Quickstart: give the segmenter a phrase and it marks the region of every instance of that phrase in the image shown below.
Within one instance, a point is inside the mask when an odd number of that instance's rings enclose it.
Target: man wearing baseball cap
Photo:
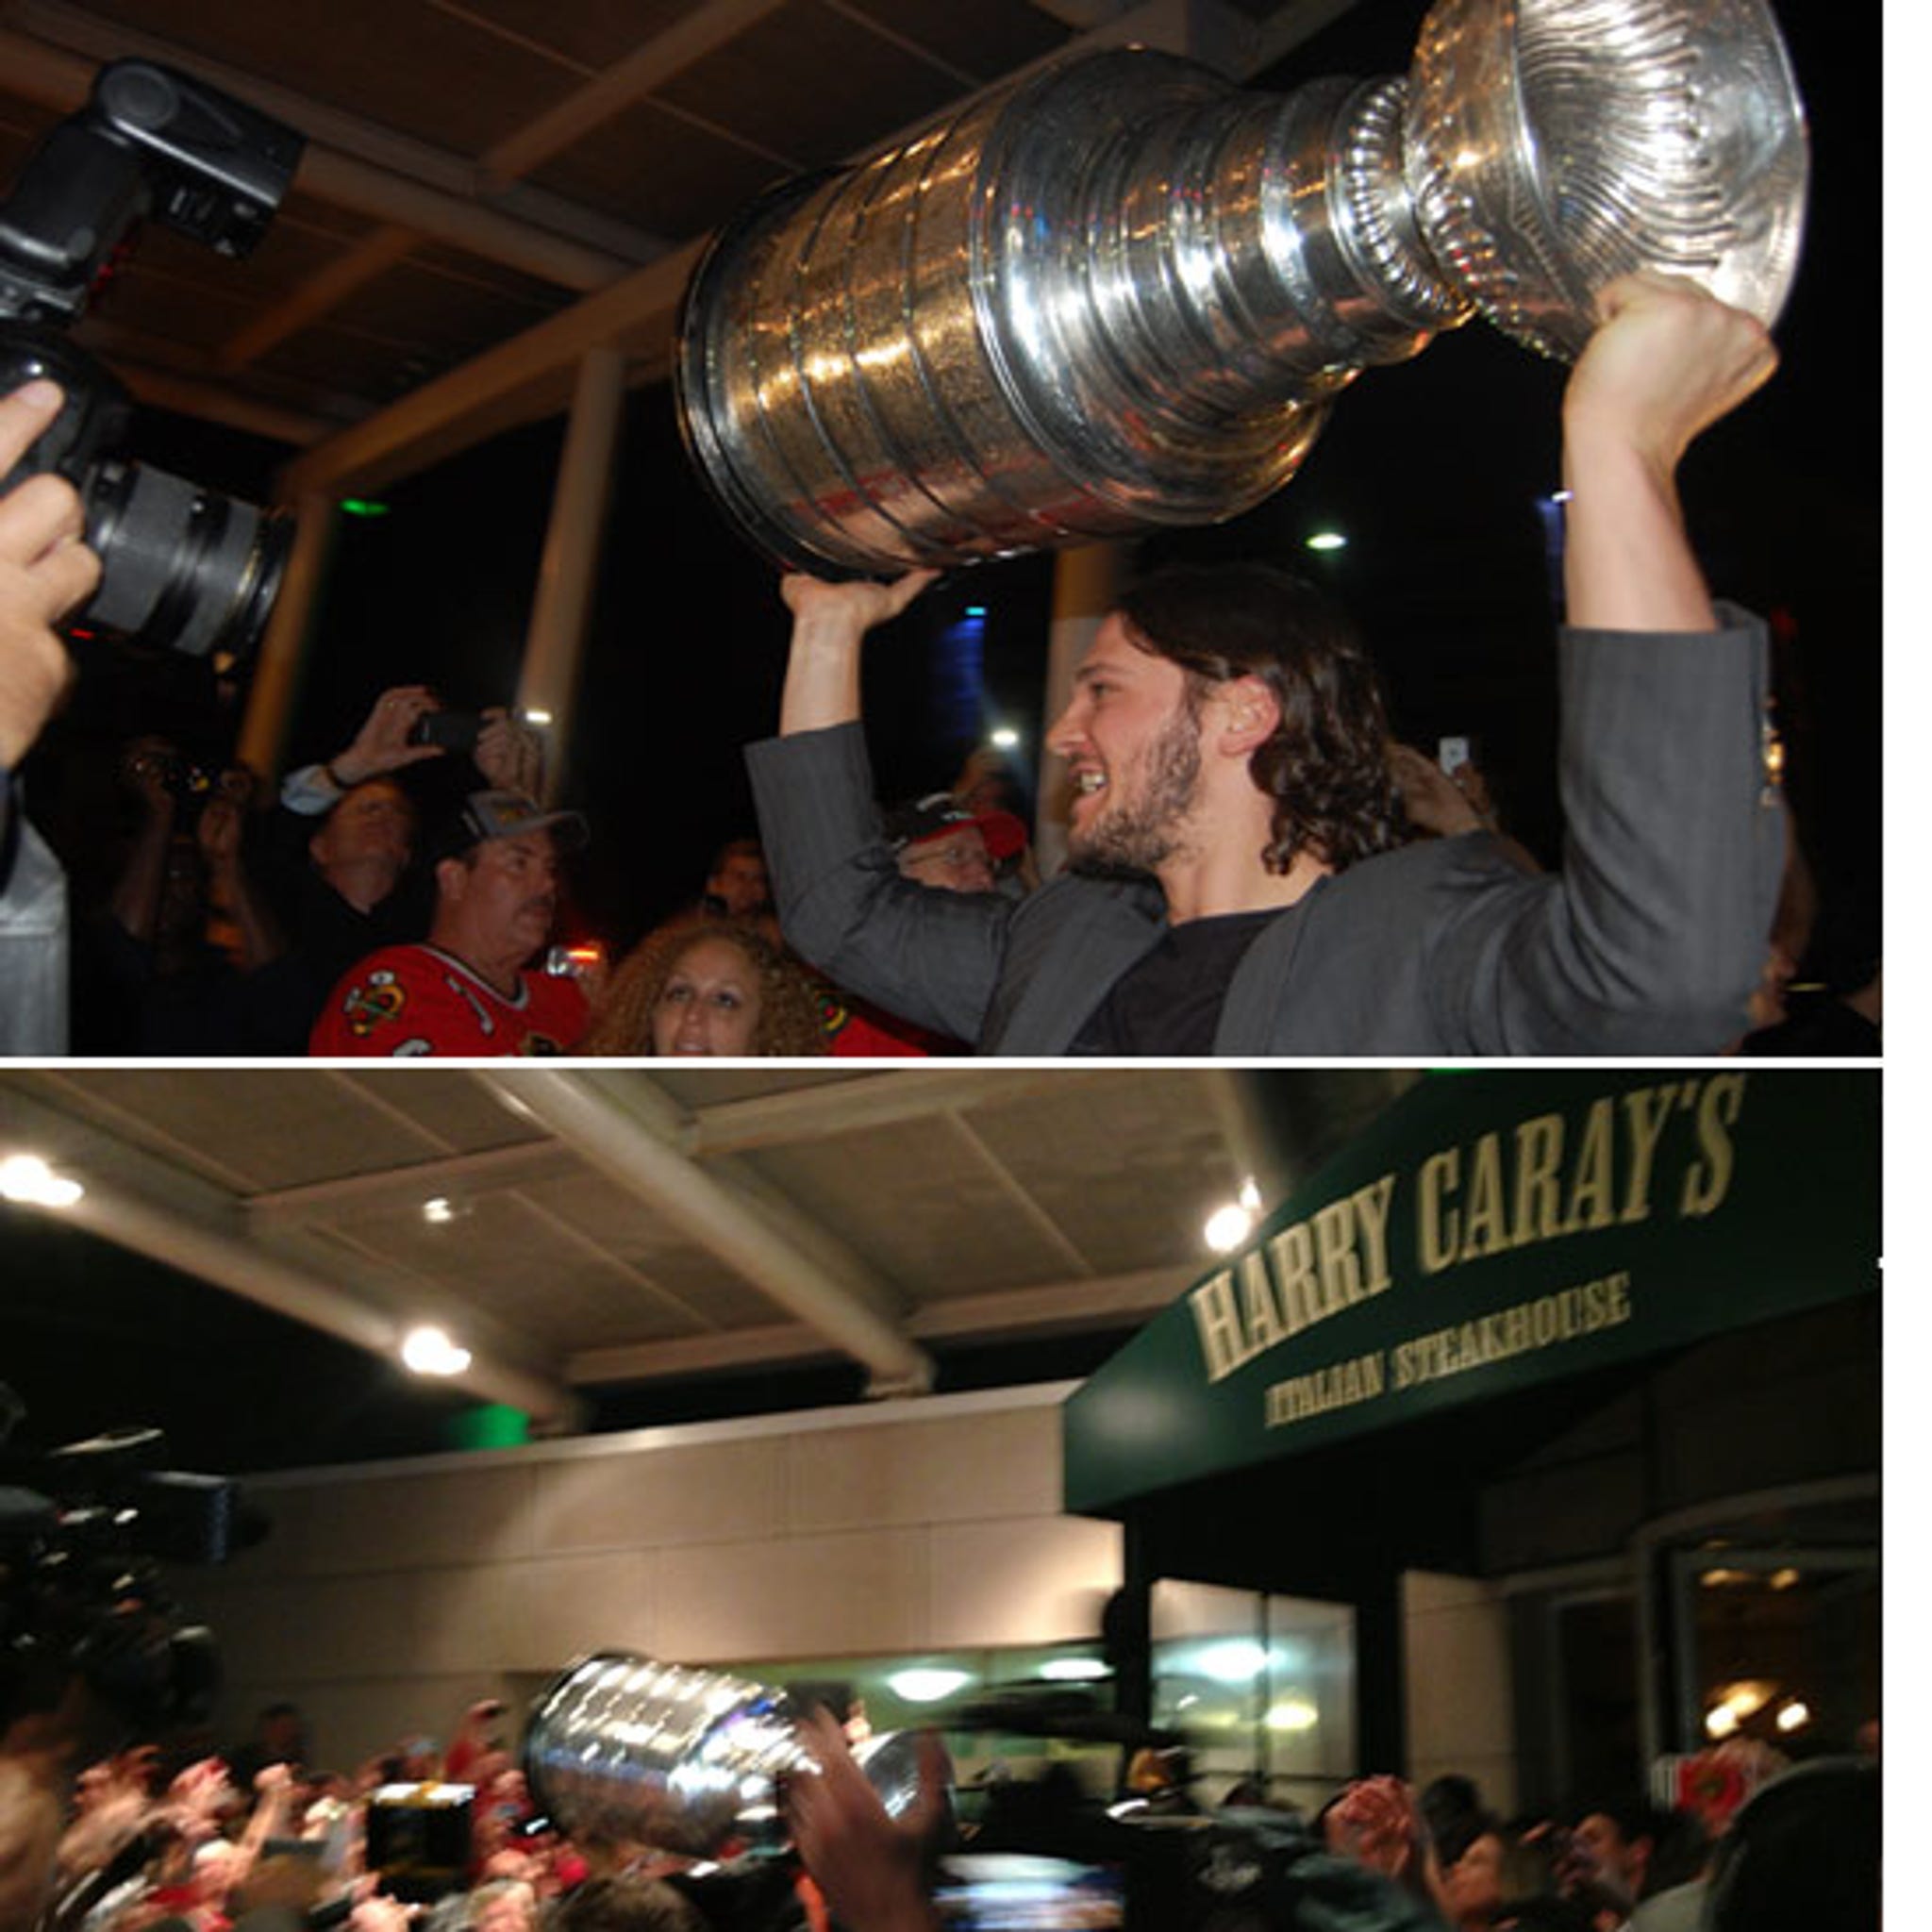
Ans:
[[[1000,890],[999,864],[1023,853],[1027,841],[1025,825],[1012,814],[1002,810],[973,812],[951,792],[939,791],[900,806],[884,814],[883,834],[894,852],[900,874],[918,883],[958,892],[990,892]]]
[[[338,983],[310,1036],[309,1053],[319,1057],[491,1057],[565,1053],[575,1045],[588,1023],[588,1005],[575,979],[523,970],[548,940],[556,911],[558,855],[581,845],[589,833],[585,819],[575,811],[550,811],[515,791],[474,792],[430,842],[438,901],[427,941],[384,948],[364,958]]]
[[[997,809],[974,812],[950,791],[936,791],[893,807],[883,814],[882,831],[902,877],[933,890],[966,894],[987,894],[1007,891],[1001,869],[1026,853],[1026,827],[1014,814]],[[862,1058],[951,1055],[969,1051],[965,1042],[901,1017],[824,983],[824,1021],[834,1056]],[[1012,891],[1024,890],[1016,878]]]

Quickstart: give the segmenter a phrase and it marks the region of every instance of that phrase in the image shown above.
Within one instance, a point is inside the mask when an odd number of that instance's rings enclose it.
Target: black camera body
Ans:
[[[1374,1873],[1328,1853],[1320,1837],[1291,1814],[1260,1808],[1202,1811],[1181,1794],[1103,1802],[1092,1796],[1065,1763],[1035,1778],[1008,1777],[955,1790],[955,1840],[939,1851],[933,1891],[940,1923],[949,1932],[1008,1932],[1008,1928],[1119,1928],[1119,1932],[1318,1932],[1343,1925],[1375,1925],[1379,1932],[1424,1932],[1435,1921]],[[1061,1689],[999,1690],[947,1711],[944,1728],[1117,1745],[1124,1751],[1181,1746],[1184,1740],[1105,1708],[1084,1694]]]
[[[263,235],[300,160],[304,139],[292,129],[183,74],[149,61],[121,60],[99,71],[87,107],[51,130],[0,208],[0,394],[38,375],[57,381],[67,394],[64,409],[0,488],[35,474],[57,472],[75,486],[86,505],[87,541],[103,560],[102,583],[75,624],[196,657],[238,662],[251,654],[274,605],[292,535],[289,520],[113,454],[125,442],[132,406],[124,386],[66,336],[141,219],[151,218],[233,258],[246,255]]]
[[[92,1691],[95,1719],[115,1736],[155,1735],[171,1724],[201,1722],[211,1710],[221,1679],[214,1640],[204,1627],[183,1624],[160,1574],[162,1563],[216,1563],[261,1535],[262,1524],[242,1507],[237,1485],[225,1478],[150,1468],[163,1444],[158,1430],[137,1428],[114,1431],[42,1456],[0,1451],[0,1729],[25,1711],[48,1711],[62,1704],[76,1677]],[[0,1439],[23,1411],[12,1392],[0,1386]]]
[[[1328,1924],[1316,1909],[1304,1921],[1303,1907],[1319,1905],[1324,1890],[1308,1861],[1331,1874],[1335,1862],[1300,1824],[1281,1814],[1175,1812],[1134,1803],[1102,1807],[1069,1788],[1018,1781],[974,1794],[958,1793],[961,1848],[940,1860],[935,1894],[941,1924],[958,1932],[1001,1932],[1006,1926],[1114,1927],[1130,1932],[1300,1932],[1303,1924]]]
[[[437,709],[425,712],[414,720],[406,741],[412,745],[434,745],[453,753],[473,753],[484,727],[480,713]]]

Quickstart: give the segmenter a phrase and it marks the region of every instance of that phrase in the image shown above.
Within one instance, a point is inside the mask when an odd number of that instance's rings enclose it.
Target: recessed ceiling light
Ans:
[[[1237,1204],[1227,1204],[1215,1211],[1205,1224],[1203,1234],[1207,1245],[1215,1252],[1225,1253],[1239,1246],[1247,1236],[1253,1224],[1253,1214],[1245,1208]]]
[[[85,1191],[79,1183],[56,1174],[42,1158],[37,1156],[16,1154],[0,1161],[0,1197],[19,1204],[56,1208],[68,1208],[82,1198]]]
[[[412,1329],[404,1340],[401,1352],[405,1364],[417,1374],[428,1375],[455,1375],[471,1366],[472,1353],[453,1342],[442,1328],[425,1324]]]

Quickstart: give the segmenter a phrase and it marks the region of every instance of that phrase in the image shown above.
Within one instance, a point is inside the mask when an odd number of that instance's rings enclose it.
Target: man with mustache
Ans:
[[[1022,903],[926,891],[901,878],[874,810],[859,720],[859,648],[865,631],[899,614],[934,575],[916,571],[890,584],[785,579],[794,625],[778,738],[749,748],[750,768],[787,941],[838,983],[894,1012],[1001,1055],[1549,1055],[1713,1052],[1736,1035],[1758,971],[1783,859],[1783,812],[1767,752],[1765,638],[1754,620],[1713,606],[1685,532],[1674,475],[1687,446],[1768,378],[1776,358],[1762,325],[1681,280],[1642,273],[1604,291],[1598,329],[1569,378],[1563,408],[1567,527],[1562,768],[1569,841],[1559,874],[1527,874],[1488,832],[1406,843],[1380,696],[1368,656],[1312,593],[1266,564],[1165,574],[1132,591],[1101,625],[1047,741],[1071,773],[1070,870]]]
[[[436,912],[426,942],[384,948],[365,958],[338,983],[310,1036],[309,1053],[317,1057],[486,1057],[565,1054],[575,1044],[588,1022],[588,1005],[575,978],[522,970],[548,940],[556,911],[558,855],[581,843],[588,831],[580,813],[548,812],[521,793],[494,791],[473,793],[436,844]]]

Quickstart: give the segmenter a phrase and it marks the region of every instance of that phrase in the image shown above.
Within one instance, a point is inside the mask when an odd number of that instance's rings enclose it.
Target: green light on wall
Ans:
[[[518,1446],[529,1441],[529,1417],[525,1413],[503,1404],[490,1404],[464,1410],[451,1419],[450,1431],[458,1448],[465,1450],[487,1450]]]
[[[374,501],[357,498],[345,498],[339,501],[338,508],[347,515],[368,518],[386,516],[390,513],[390,505]]]

